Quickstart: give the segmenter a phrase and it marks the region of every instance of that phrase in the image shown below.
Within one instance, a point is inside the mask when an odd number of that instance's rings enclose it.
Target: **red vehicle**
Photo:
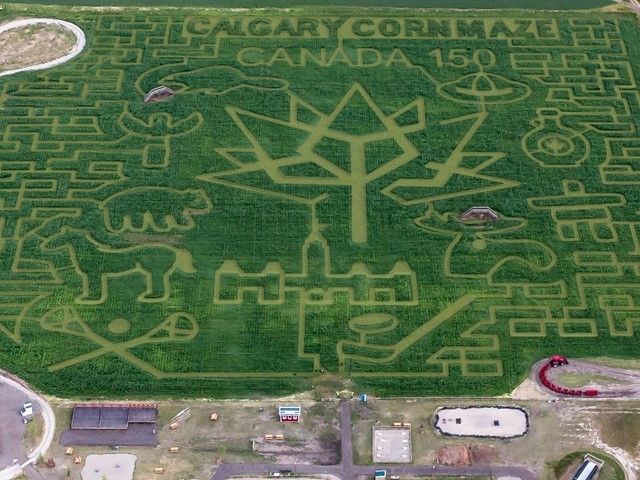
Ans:
[[[568,388],[557,385],[550,381],[546,376],[549,369],[566,365],[569,363],[566,357],[559,355],[555,355],[550,358],[548,362],[543,365],[538,374],[541,383],[547,388],[559,394],[564,395],[578,397],[584,396],[589,397],[595,397],[599,395],[598,390],[594,389],[581,390]]]
[[[568,365],[569,362],[568,362],[567,358],[561,355],[553,355],[550,359],[548,364],[552,367],[557,367],[561,366]]]

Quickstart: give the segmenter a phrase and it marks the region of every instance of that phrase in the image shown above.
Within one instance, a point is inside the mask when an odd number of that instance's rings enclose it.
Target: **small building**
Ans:
[[[301,405],[293,406],[284,406],[280,405],[278,410],[280,422],[299,422],[301,419]]]
[[[460,220],[464,222],[480,222],[495,221],[499,220],[499,214],[488,206],[475,206],[462,213],[460,216]]]
[[[88,403],[84,404],[75,404],[73,408],[71,426],[71,430],[127,430],[131,424],[155,424],[157,413],[157,405],[153,404],[130,404],[108,403]]]
[[[166,101],[175,95],[175,91],[168,87],[164,86],[158,86],[149,91],[143,98],[143,102],[146,104]]]
[[[572,480],[593,480],[601,467],[604,463],[603,461],[589,454],[584,456],[583,462],[572,478]]]
[[[60,441],[61,445],[108,446],[118,445],[127,446],[155,446],[157,442],[157,429],[156,425],[157,405],[153,404],[109,403],[80,403],[74,405],[70,428],[62,433]]]

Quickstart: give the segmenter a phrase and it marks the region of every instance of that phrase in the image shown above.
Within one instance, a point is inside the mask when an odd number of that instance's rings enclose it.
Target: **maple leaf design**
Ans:
[[[227,112],[249,142],[251,146],[219,148],[215,151],[229,162],[230,169],[199,175],[198,179],[273,195],[273,187],[265,188],[265,175],[275,188],[283,186],[315,187],[312,195],[316,195],[318,187],[325,187],[325,194],[333,188],[348,188],[350,193],[351,240],[360,245],[368,241],[368,215],[367,208],[368,188],[371,183],[387,176],[421,156],[420,152],[407,136],[425,129],[426,121],[424,100],[420,97],[387,115],[360,84],[355,83],[328,115],[291,93],[288,119],[280,119],[231,106],[227,107]],[[457,165],[448,169],[439,164],[428,163],[427,168],[442,169],[432,178],[398,179],[381,192],[402,204],[409,203],[397,189],[443,187],[453,175],[460,174],[484,180],[491,178],[479,175],[478,170],[498,159],[499,155],[488,153],[463,153],[464,147],[483,121],[483,116],[465,137],[451,157],[451,163],[460,162],[464,157],[484,155],[484,162],[472,168]],[[384,142],[385,148],[374,148]]]
[[[351,230],[352,240],[357,243],[366,243],[368,238],[367,217],[367,185],[415,159],[420,153],[405,135],[424,129],[426,124],[423,98],[419,98],[390,115],[386,115],[361,85],[355,83],[328,116],[292,93],[288,120],[282,120],[232,107],[226,108],[229,114],[250,142],[250,148],[223,148],[215,150],[236,167],[230,170],[202,175],[198,179],[212,181],[257,172],[265,172],[274,183],[282,185],[301,185],[350,188],[351,198]],[[386,140],[394,141],[397,147],[394,151],[394,155],[382,162],[366,151],[369,143]],[[336,150],[331,158],[320,153],[327,143]],[[301,134],[293,137],[294,149],[286,143],[292,136],[282,130],[295,130]]]

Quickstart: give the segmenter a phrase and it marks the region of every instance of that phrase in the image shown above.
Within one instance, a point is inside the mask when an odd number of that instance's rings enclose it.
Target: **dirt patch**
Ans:
[[[614,368],[618,368],[630,370],[636,370],[640,371],[640,360],[628,358],[621,358],[599,357],[595,357],[591,358],[585,358],[581,360],[585,362],[598,364]]]
[[[436,463],[441,465],[456,466],[470,466],[472,462],[472,456],[471,451],[466,445],[453,445],[440,448],[436,454]]]
[[[9,30],[0,35],[0,72],[18,69],[48,62],[64,56],[71,52],[76,42],[76,38],[74,34],[62,26],[43,24],[35,24]]]
[[[339,443],[333,445],[334,448],[324,448],[323,444],[316,440],[311,440],[304,442],[290,442],[286,444],[259,442],[254,442],[254,452],[264,457],[272,459],[277,461],[277,463],[292,464],[299,463],[300,458],[306,458],[308,462],[321,465],[333,465],[338,463],[340,459]]]
[[[554,397],[547,392],[542,390],[541,386],[536,382],[529,378],[527,378],[508,396],[513,399],[528,400],[546,400]]]
[[[436,453],[436,463],[442,465],[463,467],[478,464],[486,465],[496,463],[499,459],[497,451],[494,447],[487,445],[478,445],[469,446],[465,445],[453,445],[440,448]]]
[[[529,428],[528,415],[523,408],[508,406],[472,406],[470,407],[444,407],[439,410],[436,419],[435,426],[438,431],[444,435],[459,436],[505,438],[512,438],[525,435]]]
[[[132,233],[128,233],[124,236],[128,241],[134,244],[156,243],[160,243],[177,247],[181,247],[184,243],[182,235],[153,234]]]
[[[471,453],[472,464],[491,464],[496,463],[499,459],[498,453],[495,447],[487,445],[472,445],[469,449]]]

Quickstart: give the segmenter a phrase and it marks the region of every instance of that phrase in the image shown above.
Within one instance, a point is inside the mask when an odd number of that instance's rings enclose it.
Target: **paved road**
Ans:
[[[351,420],[351,409],[348,401],[343,401],[340,403],[341,425],[341,461],[340,465],[345,470],[352,470],[354,466],[353,461],[352,435]]]
[[[10,384],[0,381],[0,470],[12,464],[16,460],[20,463],[24,462],[27,458],[20,441],[24,437],[25,425],[19,412],[25,401],[32,399],[24,392],[15,388]],[[40,413],[39,407],[34,403],[34,413]]]
[[[35,462],[39,455],[47,451],[52,441],[55,428],[55,419],[52,410],[46,401],[19,381],[0,372],[0,480],[8,480],[18,476],[25,467]],[[24,436],[25,426],[19,411],[25,401],[31,401],[34,409],[34,414],[42,414],[44,422],[43,437],[34,450],[30,452],[25,452],[22,447],[22,440]]]
[[[224,464],[220,465],[211,480],[224,480],[230,477],[243,475],[247,476],[264,475],[277,470],[290,470],[298,474],[332,474],[344,480],[355,480],[356,476],[363,475],[372,477],[375,469],[383,468],[387,470],[388,475],[443,476],[466,476],[472,478],[478,476],[505,477],[519,478],[523,480],[536,480],[536,475],[522,466],[486,466],[452,467],[436,465],[406,466],[377,464],[375,466],[354,465],[351,429],[351,411],[349,402],[344,401],[340,404],[341,422],[341,446],[342,450],[341,463],[337,465],[327,466],[291,464]]]

